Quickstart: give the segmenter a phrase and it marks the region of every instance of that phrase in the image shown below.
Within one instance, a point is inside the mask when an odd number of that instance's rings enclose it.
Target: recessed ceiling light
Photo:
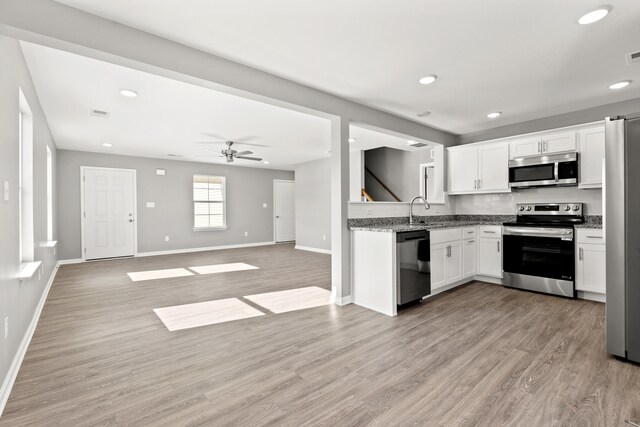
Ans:
[[[101,144],[103,147],[107,147],[108,148],[114,146],[110,143],[105,142]]]
[[[495,118],[499,117],[502,113],[500,112],[494,112],[487,114],[487,117],[492,119]]]
[[[612,8],[608,6],[600,7],[583,15],[577,22],[582,25],[586,25],[594,23],[602,19],[607,16],[607,15]]]
[[[270,162],[269,161],[265,161],[262,163],[266,164],[270,164]]]
[[[130,89],[121,89],[120,92],[120,94],[126,97],[135,97],[139,94],[135,91]]]
[[[621,81],[610,85],[609,88],[614,90],[623,88],[627,86],[631,83],[631,80],[627,80],[625,81]]]
[[[349,138],[348,141],[350,143],[352,143],[356,141],[356,138]]]
[[[436,81],[437,77],[436,75],[428,75],[430,76],[426,76],[419,79],[419,83],[424,85],[428,85],[431,84]]]

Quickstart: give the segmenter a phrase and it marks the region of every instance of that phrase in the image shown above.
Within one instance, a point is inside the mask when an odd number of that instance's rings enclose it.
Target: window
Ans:
[[[209,229],[222,229],[226,228],[226,190],[225,177],[220,176],[194,175],[193,180],[194,223],[194,229],[204,230]]]
[[[47,239],[49,242],[53,241],[53,174],[52,153],[48,145],[46,146],[47,172]]]
[[[34,260],[34,233],[33,210],[33,118],[31,110],[21,89],[19,91],[19,103],[18,132],[19,138],[18,142],[19,146],[19,222],[20,246],[20,258],[22,263],[30,262]]]

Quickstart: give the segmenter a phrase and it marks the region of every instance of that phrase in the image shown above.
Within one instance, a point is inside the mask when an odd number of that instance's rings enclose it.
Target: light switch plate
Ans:
[[[267,208],[267,203],[263,203],[262,206],[263,208]]]
[[[149,208],[155,208],[155,202],[146,202],[146,207]]]
[[[166,174],[166,170],[164,169],[156,169],[156,175],[161,176],[165,176]]]

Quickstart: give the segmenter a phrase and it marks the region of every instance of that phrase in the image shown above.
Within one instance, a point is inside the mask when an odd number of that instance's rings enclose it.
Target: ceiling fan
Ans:
[[[225,157],[227,162],[229,163],[234,161],[234,159],[239,159],[255,161],[261,161],[263,158],[252,157],[246,156],[254,153],[251,151],[243,151],[239,152],[231,148],[235,141],[226,141],[227,149],[221,150],[221,157]],[[213,151],[212,149],[208,151]]]

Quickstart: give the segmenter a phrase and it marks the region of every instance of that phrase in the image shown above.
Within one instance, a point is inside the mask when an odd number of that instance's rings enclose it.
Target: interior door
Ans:
[[[287,242],[295,240],[295,213],[294,190],[294,181],[274,181],[275,239],[276,242]]]
[[[92,259],[131,256],[135,255],[135,190],[135,171],[103,168],[83,168],[83,188],[84,206],[83,217],[84,259]]]

